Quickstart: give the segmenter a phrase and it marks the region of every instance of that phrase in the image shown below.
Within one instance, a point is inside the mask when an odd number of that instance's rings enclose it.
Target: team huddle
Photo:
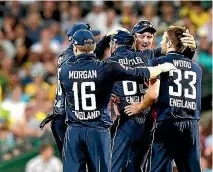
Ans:
[[[64,172],[82,172],[86,171],[97,172],[171,172],[174,160],[179,172],[201,172],[200,163],[200,153],[198,123],[200,116],[202,71],[199,65],[192,60],[196,47],[195,41],[186,28],[181,26],[170,26],[164,32],[161,43],[161,48],[151,49],[156,28],[147,20],[142,20],[134,26],[130,32],[124,28],[116,28],[109,32],[97,44],[94,37],[100,34],[99,30],[94,30],[87,24],[80,23],[72,26],[67,33],[70,45],[58,58],[58,77],[56,95],[53,110],[41,124],[41,128],[50,121],[53,134],[62,159]],[[111,56],[106,59],[102,59],[106,47],[110,47]]]

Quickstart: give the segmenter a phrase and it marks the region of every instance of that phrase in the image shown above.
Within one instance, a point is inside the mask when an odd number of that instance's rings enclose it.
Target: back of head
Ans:
[[[185,27],[181,26],[169,26],[165,31],[167,34],[167,38],[168,40],[166,41],[170,40],[175,50],[175,51],[180,52],[184,50],[185,48],[185,47],[181,41],[181,38],[184,37],[183,33],[185,33],[187,29]]]
[[[95,49],[96,43],[95,45],[95,40],[93,35],[90,31],[86,30],[80,30],[76,32],[75,33],[72,38],[72,43],[74,46],[75,51],[74,49],[75,56],[76,55],[84,53],[87,54],[93,52]],[[76,54],[77,53],[79,54]]]
[[[121,30],[119,30],[117,34],[116,34],[111,37],[111,41],[115,42],[116,44],[123,45],[128,45],[132,46],[134,41],[134,37],[132,36],[130,32]]]

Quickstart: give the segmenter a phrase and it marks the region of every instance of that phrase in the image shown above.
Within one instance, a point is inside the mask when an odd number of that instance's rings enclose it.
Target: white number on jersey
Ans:
[[[169,72],[169,76],[174,76],[174,72],[175,73],[177,74],[177,78],[174,81],[174,82],[177,86],[177,91],[174,91],[174,90],[173,86],[169,86],[169,94],[173,96],[181,97],[182,96],[182,92],[184,88],[184,95],[183,95],[185,98],[196,99],[196,86],[195,88],[196,80],[197,76],[195,72],[191,71],[183,71],[184,75],[183,76],[181,70],[177,69],[178,70],[173,70]],[[183,78],[187,80],[189,80],[189,76],[192,76],[192,80],[188,82],[188,86],[189,86],[187,89],[185,85],[183,88],[183,86],[180,82]],[[190,88],[192,91],[192,92],[190,95],[189,90]]]
[[[73,84],[73,89],[72,89],[74,93],[75,110],[79,110],[79,100],[81,101],[83,111],[84,110],[95,110],[96,108],[96,99],[95,94],[87,94],[86,91],[86,87],[89,87],[91,91],[95,91],[95,83],[93,82],[82,82],[81,85],[81,98],[79,99],[78,90],[79,92],[78,88],[78,84],[79,83],[75,82]],[[91,103],[91,105],[88,105],[87,103],[89,99]]]
[[[59,79],[60,71],[61,73],[61,68],[58,68],[57,79],[57,84],[56,93],[59,97],[60,96],[62,95],[62,91],[61,84]]]

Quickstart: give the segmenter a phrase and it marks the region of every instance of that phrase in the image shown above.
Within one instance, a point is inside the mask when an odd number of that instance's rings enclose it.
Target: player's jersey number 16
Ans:
[[[95,83],[93,82],[83,82],[81,83],[75,82],[73,83],[73,87],[72,89],[74,93],[74,100],[75,106],[75,110],[96,110],[96,98],[95,94],[89,93],[91,94],[86,93],[87,88],[91,91],[95,91]],[[80,84],[80,89],[78,89],[78,84]],[[83,107],[80,107],[80,103],[81,105]],[[80,93],[79,95],[79,91],[81,91]],[[92,103],[89,103],[90,102]]]

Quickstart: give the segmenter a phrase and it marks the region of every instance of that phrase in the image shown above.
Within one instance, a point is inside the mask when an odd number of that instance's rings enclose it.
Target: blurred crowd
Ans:
[[[164,30],[168,25],[183,25],[187,27],[197,42],[198,47],[194,59],[203,67],[202,110],[200,126],[200,131],[202,162],[203,169],[211,169],[212,155],[212,54],[212,1],[179,1],[171,2],[167,1],[163,2],[147,1],[100,1],[72,2],[63,1],[59,2],[47,1],[9,1],[7,2],[0,2],[0,102],[0,155],[2,155],[0,161],[10,159],[18,153],[11,156],[4,156],[7,151],[15,148],[18,144],[23,143],[29,138],[40,138],[49,131],[48,127],[44,130],[40,132],[39,125],[40,121],[45,117],[47,113],[52,111],[56,85],[56,76],[58,55],[69,46],[69,43],[66,34],[67,29],[71,27],[74,23],[84,22],[90,24],[93,29],[100,29],[101,35],[96,37],[97,41],[109,31],[113,28],[120,26],[127,28],[129,30],[139,21],[143,19],[147,19],[151,21],[157,30],[153,47],[158,47]],[[104,55],[106,59],[109,55],[109,50]]]

